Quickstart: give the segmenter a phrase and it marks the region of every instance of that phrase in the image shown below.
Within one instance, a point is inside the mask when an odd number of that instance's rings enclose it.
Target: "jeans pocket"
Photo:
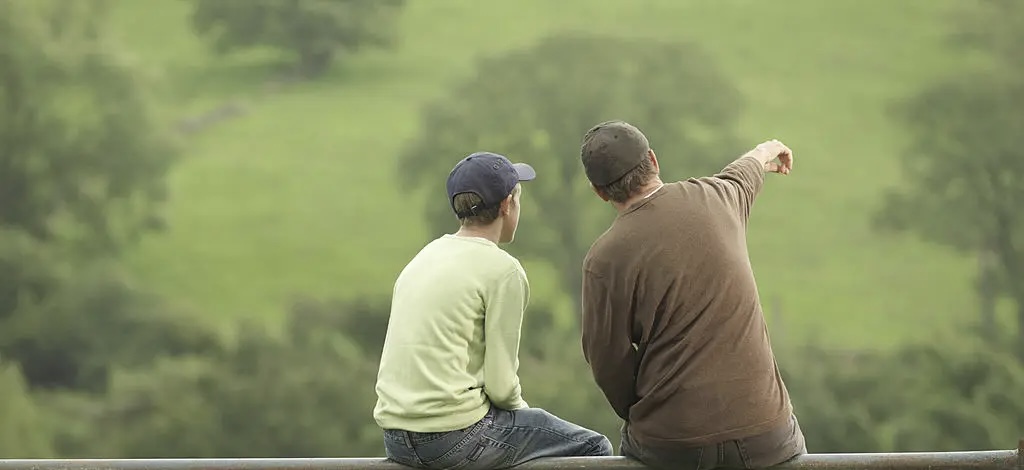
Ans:
[[[394,431],[385,431],[384,441],[386,457],[395,462],[406,466],[419,467],[423,467],[423,465],[417,457],[414,449],[407,445],[404,436]]]
[[[415,454],[425,467],[435,470],[452,470],[463,466],[466,456],[471,450],[472,443],[479,439],[480,432],[454,431],[431,436],[427,439],[421,439],[412,440]]]
[[[484,469],[497,470],[502,469],[512,466],[516,453],[516,448],[508,443],[502,442],[486,436],[482,436],[478,441],[469,447],[470,449],[465,458],[465,462],[457,466],[457,470],[486,470]]]

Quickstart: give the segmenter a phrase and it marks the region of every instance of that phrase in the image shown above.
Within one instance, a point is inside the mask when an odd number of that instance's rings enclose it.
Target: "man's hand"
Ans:
[[[755,147],[755,153],[764,166],[765,172],[773,172],[787,175],[792,171],[793,161],[793,155],[791,149],[776,139],[761,143]]]

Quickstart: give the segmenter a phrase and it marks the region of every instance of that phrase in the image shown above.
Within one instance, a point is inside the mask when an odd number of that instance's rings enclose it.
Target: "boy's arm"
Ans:
[[[523,314],[529,299],[529,286],[524,272],[518,267],[499,280],[487,299],[484,326],[485,353],[484,362],[484,390],[490,400],[496,407],[508,410],[512,410],[529,407],[521,396],[521,389],[517,373],[519,364],[518,355],[520,342]]]

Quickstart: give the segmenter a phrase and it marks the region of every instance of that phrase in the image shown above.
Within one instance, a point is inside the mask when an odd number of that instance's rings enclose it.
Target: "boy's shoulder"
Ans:
[[[456,237],[452,235],[444,235],[433,240],[421,249],[409,264],[417,264],[430,269],[443,265],[450,269],[480,272],[492,272],[496,275],[505,274],[515,270],[525,277],[525,270],[519,260],[513,255],[494,243],[480,239]]]

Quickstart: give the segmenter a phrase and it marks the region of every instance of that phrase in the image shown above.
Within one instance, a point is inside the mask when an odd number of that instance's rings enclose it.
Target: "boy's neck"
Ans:
[[[496,244],[499,243],[501,231],[501,224],[496,222],[485,226],[462,226],[455,234],[455,236],[466,237],[473,237],[486,239]]]

